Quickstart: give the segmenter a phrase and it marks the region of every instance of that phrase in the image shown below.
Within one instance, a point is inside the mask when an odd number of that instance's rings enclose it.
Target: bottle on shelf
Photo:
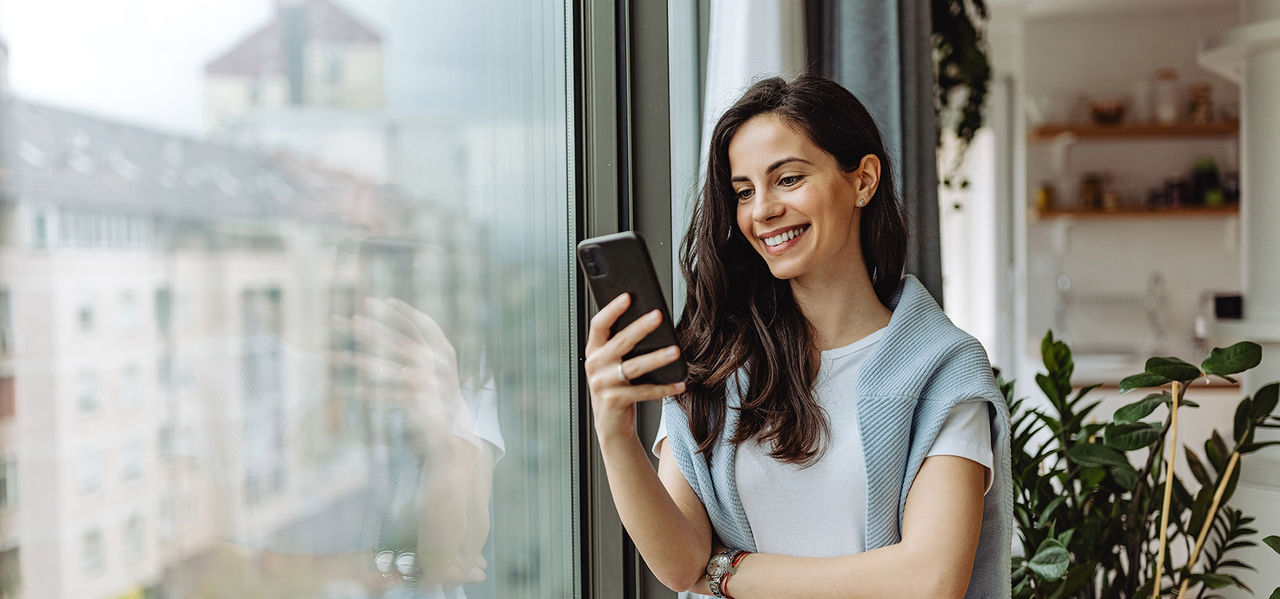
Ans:
[[[1176,69],[1168,68],[1163,68],[1156,71],[1156,79],[1153,89],[1153,109],[1156,121],[1162,124],[1175,124],[1179,121],[1178,78],[1178,73]]]

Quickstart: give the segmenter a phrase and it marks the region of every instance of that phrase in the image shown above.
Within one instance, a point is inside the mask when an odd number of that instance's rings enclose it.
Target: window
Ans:
[[[80,589],[160,588],[186,596],[226,596],[225,582],[253,579],[253,592],[266,597],[319,596],[325,586],[369,570],[368,555],[384,549],[425,553],[417,544],[471,530],[466,565],[486,564],[484,581],[459,590],[469,597],[582,597],[581,422],[577,365],[579,291],[573,250],[584,220],[578,103],[579,2],[479,0],[462,3],[384,2],[264,2],[261,11],[242,11],[231,3],[205,3],[200,10],[170,10],[161,4],[98,0],[93,10],[120,18],[67,20],[37,1],[0,23],[69,56],[70,71],[34,68],[38,47],[11,53],[12,67],[54,83],[77,83],[75,96],[5,104],[5,137],[31,157],[14,159],[12,177],[0,178],[0,194],[28,214],[45,209],[49,250],[15,255],[19,272],[40,272],[56,259],[58,283],[32,289],[31,304],[46,300],[66,341],[49,345],[48,363],[74,365],[55,388],[63,407],[22,433],[92,445],[93,451],[56,452],[22,476],[62,495],[48,499],[70,509],[30,511],[19,524],[71,552],[23,551],[24,571],[67,574],[23,580],[23,596],[56,597]],[[456,353],[462,400],[448,422],[416,419],[414,402],[459,402],[429,393],[434,370],[415,371],[414,358],[444,349],[420,336],[437,326]],[[483,453],[479,462],[458,463],[422,449],[424,440],[460,438]],[[369,318],[406,333],[386,344],[350,326],[353,317]],[[469,485],[426,490],[420,483],[429,471],[456,474]],[[198,78],[199,97],[156,93],[156,84]],[[353,596],[389,597],[387,585],[371,576]],[[259,562],[268,552],[289,563],[276,570]],[[344,555],[359,556],[335,569],[317,565]],[[122,508],[87,523],[105,501]],[[127,40],[86,51],[92,39]],[[182,551],[150,551],[152,539]],[[147,568],[119,568],[129,560],[145,560]],[[329,350],[351,351],[356,359],[337,359]],[[452,493],[481,488],[461,503]],[[74,154],[80,167],[54,165]]]
[[[91,413],[96,411],[98,407],[98,382],[96,374],[86,370],[79,375],[78,382],[77,406],[81,413]]]
[[[83,533],[81,538],[82,568],[85,575],[90,577],[102,574],[105,567],[101,532],[95,528]]]
[[[16,401],[14,383],[14,377],[10,376],[6,377],[0,377],[0,420],[13,417],[16,412]]]
[[[92,291],[84,290],[80,292],[76,309],[76,321],[80,330],[84,332],[88,332],[92,330],[94,326],[94,305],[95,299]]]
[[[135,481],[140,478],[142,467],[141,463],[142,459],[142,452],[141,443],[135,439],[128,442],[123,446],[121,457],[122,465],[122,476],[125,481]]]
[[[138,309],[136,295],[133,291],[128,290],[121,293],[119,307],[119,329],[122,334],[131,335],[137,331],[138,321]]]
[[[127,563],[135,563],[139,561],[143,558],[144,550],[144,543],[142,519],[139,515],[133,513],[126,521],[124,527],[124,549],[123,553],[124,559]]]
[[[156,364],[156,387],[162,393],[167,393],[170,391],[172,382],[172,358],[167,354],[163,354],[157,357]]]
[[[44,211],[37,211],[33,217],[32,230],[32,246],[37,249],[43,249],[47,247],[48,243],[48,229],[47,216]]]
[[[171,289],[167,287],[163,287],[155,290],[154,299],[154,312],[156,329],[158,334],[162,336],[168,335],[170,331],[172,306],[171,304],[172,296]]]
[[[82,494],[87,494],[95,492],[101,489],[102,462],[101,456],[97,452],[86,450],[80,456],[78,471],[78,477],[79,487]]]
[[[6,356],[10,355],[14,348],[14,343],[11,298],[8,288],[0,288],[0,356]]]
[[[139,366],[132,364],[128,364],[121,370],[119,380],[119,408],[123,411],[131,411],[137,409],[140,403],[140,394],[141,378]]]
[[[12,509],[18,507],[18,484],[17,461],[12,458],[0,458],[0,510]]]

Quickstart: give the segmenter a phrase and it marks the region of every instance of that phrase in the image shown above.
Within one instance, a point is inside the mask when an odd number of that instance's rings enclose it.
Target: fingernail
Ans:
[[[666,350],[666,354],[669,356],[674,356],[678,355],[679,351],[679,347],[671,347]]]
[[[648,318],[651,320],[658,320],[661,316],[661,311],[656,309],[649,313]]]
[[[686,387],[685,383],[681,382],[675,385],[675,390],[678,394],[679,393],[684,391]]]

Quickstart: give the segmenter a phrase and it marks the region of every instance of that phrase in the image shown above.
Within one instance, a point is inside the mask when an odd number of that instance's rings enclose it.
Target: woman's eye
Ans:
[[[793,175],[781,178],[779,182],[782,186],[788,187],[794,185],[799,182],[803,177],[799,175]]]
[[[751,198],[755,190],[748,188],[737,191],[736,196],[739,202],[745,201]]]

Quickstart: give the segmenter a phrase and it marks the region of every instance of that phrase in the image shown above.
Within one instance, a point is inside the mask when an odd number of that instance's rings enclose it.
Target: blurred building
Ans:
[[[356,264],[333,253],[342,240],[394,233],[406,206],[386,187],[285,154],[267,155],[147,130],[9,98],[4,102],[0,213],[0,595],[48,598],[126,596],[154,586],[214,541],[245,531],[275,531],[333,501],[362,483],[354,465],[292,467],[291,427],[342,428],[341,409],[331,418],[308,415],[337,388],[328,381],[339,372],[323,358],[334,343],[329,314],[350,312],[354,297]]]

